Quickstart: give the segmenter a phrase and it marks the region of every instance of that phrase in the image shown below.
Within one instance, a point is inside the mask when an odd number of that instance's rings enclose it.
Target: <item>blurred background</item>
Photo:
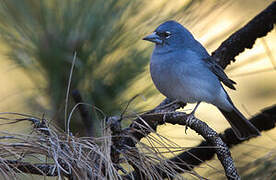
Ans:
[[[70,90],[78,89],[81,93],[85,102],[97,107],[107,116],[120,115],[130,99],[136,95],[141,94],[128,107],[127,113],[132,114],[141,112],[153,108],[165,98],[155,88],[150,78],[148,63],[154,45],[141,40],[146,35],[150,33],[162,22],[172,19],[178,21],[190,30],[194,35],[207,49],[210,53],[218,47],[220,43],[264,9],[270,4],[273,0],[187,0],[183,1],[137,0],[132,1],[122,0],[96,0],[92,1],[70,0],[1,0],[0,5],[0,112],[19,112],[40,117],[44,116],[63,129],[65,120],[64,109],[69,76],[74,55],[76,51],[76,58]],[[257,40],[253,48],[242,53],[236,58],[236,62],[229,66],[226,71],[230,78],[237,82],[237,91],[227,90],[233,101],[247,118],[259,112],[263,108],[275,104],[276,92],[275,76],[276,72],[276,34],[274,29],[266,37]],[[251,168],[242,169],[254,163],[260,158],[268,158],[268,154],[275,152],[276,144],[276,129],[268,132],[263,132],[262,136],[244,143],[232,149],[232,153],[237,166],[242,170],[243,176],[250,178],[253,172],[264,173],[255,165]],[[183,126],[172,125],[168,124],[158,128],[158,133],[170,139],[181,147],[192,147],[200,142],[201,138],[190,130],[185,135]],[[202,103],[196,114],[198,118],[208,123],[211,127],[220,132],[229,127],[227,122],[214,106]],[[223,176],[223,171],[217,159],[208,162],[196,169],[199,174],[208,178]],[[84,126],[76,111],[71,121],[70,127],[74,134],[84,135]],[[94,107],[88,107],[95,123],[93,131],[95,135],[99,135],[102,117]],[[27,132],[31,130],[28,123],[21,126],[1,126],[0,130]],[[75,104],[70,96],[68,106],[69,113]],[[185,110],[189,111],[194,105],[185,106]],[[124,122],[126,126],[130,122]]]

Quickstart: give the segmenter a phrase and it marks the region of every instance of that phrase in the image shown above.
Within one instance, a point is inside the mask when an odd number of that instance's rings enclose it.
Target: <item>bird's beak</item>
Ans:
[[[161,37],[157,35],[156,32],[153,32],[153,33],[143,38],[143,40],[149,41],[157,44],[162,44],[163,42],[164,41],[160,38]]]

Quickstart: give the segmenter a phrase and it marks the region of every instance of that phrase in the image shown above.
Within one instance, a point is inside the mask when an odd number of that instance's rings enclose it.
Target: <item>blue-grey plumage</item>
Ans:
[[[235,82],[229,79],[222,69],[211,57],[206,50],[193,36],[189,31],[180,24],[174,21],[167,21],[159,26],[151,35],[145,37],[144,39],[155,43],[155,47],[152,54],[150,62],[150,72],[153,81],[158,90],[168,98],[182,101],[186,103],[199,103],[202,101],[216,105],[229,122],[233,129],[236,136],[240,139],[245,139],[251,136],[255,136],[260,134],[258,130],[239,112],[222,86],[221,82],[231,89],[235,89],[233,85]]]

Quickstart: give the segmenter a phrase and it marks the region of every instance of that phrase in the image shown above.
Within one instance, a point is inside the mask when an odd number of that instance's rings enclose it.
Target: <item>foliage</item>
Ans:
[[[45,93],[50,99],[52,112],[56,113],[57,109],[63,107],[64,103],[69,74],[74,52],[78,54],[73,74],[72,87],[73,89],[77,88],[84,93],[87,100],[92,104],[96,105],[104,110],[108,114],[114,113],[119,110],[120,105],[116,100],[117,94],[127,88],[128,84],[136,75],[142,71],[147,59],[142,57],[141,53],[129,45],[133,43],[132,39],[127,37],[124,14],[130,6],[130,2],[126,1],[109,0],[105,1],[100,0],[90,1],[61,0],[55,1],[39,0],[3,0],[0,5],[0,30],[2,38],[10,49],[9,53],[10,59],[14,61],[26,70],[29,76],[38,87],[46,89]],[[42,80],[41,75],[47,81],[46,86]],[[58,117],[59,121],[62,121],[62,117]],[[130,55],[135,55],[135,58],[131,58]]]
[[[108,126],[103,129],[103,136],[99,138],[87,137],[74,137],[59,130],[52,125],[44,118],[40,119],[26,114],[10,113],[0,113],[3,124],[19,124],[25,121],[32,123],[33,129],[32,134],[25,134],[0,131],[0,136],[2,140],[0,144],[0,175],[1,179],[22,179],[22,177],[30,178],[32,174],[41,175],[46,179],[46,176],[58,177],[60,179],[66,178],[71,179],[137,179],[131,175],[127,176],[129,172],[133,171],[133,167],[137,168],[147,177],[151,179],[162,179],[161,171],[165,173],[168,177],[171,176],[175,179],[182,179],[181,175],[176,171],[185,171],[177,166],[177,164],[171,161],[165,161],[165,154],[173,154],[169,146],[175,146],[174,142],[167,141],[162,137],[154,132],[148,127],[144,127],[145,131],[152,131],[152,135],[147,136],[146,141],[151,142],[150,146],[141,142],[137,142],[139,148],[131,148],[120,151],[120,163],[113,162],[112,151],[115,151],[112,147],[113,139],[110,128]],[[195,177],[201,178],[202,177],[192,170],[187,173]],[[177,147],[185,151],[186,148]],[[157,162],[160,166],[156,167]]]
[[[118,114],[127,100],[132,97],[126,96],[125,92],[138,75],[143,72],[148,61],[149,52],[143,48],[139,47],[142,36],[137,36],[138,33],[143,33],[152,31],[154,26],[158,25],[160,19],[156,16],[150,17],[154,14],[162,15],[166,13],[168,19],[197,1],[192,1],[184,6],[179,6],[178,9],[168,6],[166,2],[150,5],[147,1],[107,0],[104,1],[100,0],[86,1],[78,0],[55,0],[51,1],[45,0],[3,0],[0,4],[0,29],[1,37],[5,44],[9,48],[8,57],[22,67],[36,85],[38,89],[43,89],[43,92],[50,101],[49,112],[44,109],[40,111],[50,113],[50,117],[54,117],[60,125],[64,125],[64,106],[70,71],[74,52],[76,52],[77,56],[73,73],[71,89],[77,89],[85,96],[85,101],[100,108],[107,114]],[[29,102],[37,108],[39,103],[35,95]],[[146,86],[137,93],[141,93],[145,88],[151,94]],[[158,11],[157,6],[164,10],[164,12]],[[149,26],[149,22],[156,22]],[[166,10],[167,6],[171,11]],[[123,99],[121,94],[125,94]]]

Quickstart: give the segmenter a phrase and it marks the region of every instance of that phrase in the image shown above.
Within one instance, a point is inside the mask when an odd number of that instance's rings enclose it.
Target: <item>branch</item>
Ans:
[[[209,147],[213,145],[211,143],[205,140],[204,140],[197,146],[174,157],[166,161],[168,161],[173,162],[178,165],[179,168],[174,169],[180,173],[182,173],[186,170],[190,170],[192,166],[193,167],[197,166],[205,162],[205,161],[213,159],[213,158],[215,154],[216,153],[214,148]],[[273,106],[265,108],[265,109],[261,111],[261,112],[250,119],[250,122],[254,125],[261,131],[265,131],[270,130],[274,128],[276,123],[276,105],[273,105]],[[220,134],[219,135],[227,145],[230,149],[231,148],[242,143],[247,140],[242,141],[236,138],[232,129],[230,128],[229,128],[224,131],[224,133]],[[165,173],[159,172],[163,175],[164,179],[167,176],[163,174]]]
[[[148,128],[144,128],[148,125],[143,123],[150,123],[148,124],[151,128],[156,129],[157,126],[166,123],[176,124],[183,125],[187,125],[192,129],[194,130],[210,143],[214,149],[225,170],[226,175],[228,179],[238,179],[240,178],[235,167],[234,168],[234,163],[229,150],[227,146],[222,140],[217,133],[213,130],[205,123],[199,120],[200,119],[193,118],[192,123],[187,123],[187,119],[188,115],[186,113],[182,112],[174,112],[168,113],[149,114],[143,115],[140,118],[141,122],[137,122],[137,126],[133,127],[137,132],[142,133],[140,132],[146,133],[144,134],[150,133]],[[136,174],[133,176],[137,177],[137,173],[140,173],[140,172],[135,171]],[[163,175],[168,176],[168,175],[164,173]],[[134,131],[129,131],[129,133],[130,133]],[[191,168],[190,166],[189,171]]]
[[[256,16],[243,27],[234,33],[228,38],[213,52],[212,51],[212,56],[224,70],[231,62],[231,59],[234,63],[235,62],[234,58],[246,49],[246,48],[251,49],[255,43],[256,39],[266,36],[268,32],[269,32],[273,29],[274,25],[276,22],[276,0],[272,3],[264,10]],[[165,102],[171,102],[167,99],[166,99],[161,103],[165,104]]]
[[[212,142],[206,141],[202,141],[198,146],[179,155],[166,161],[172,161],[169,163],[174,163],[177,167],[172,166],[177,172],[182,173],[186,170],[191,170],[195,166],[199,165],[205,161],[212,159],[216,152],[216,150],[225,153],[223,146],[216,145],[215,147],[221,147],[223,148],[210,148],[210,146],[215,146],[213,145],[221,140],[214,133],[214,136],[218,141]],[[42,175],[49,176],[57,176],[58,174],[55,164],[33,164],[25,162],[10,160],[3,160],[1,166],[9,170],[8,168],[12,169],[14,172],[18,173],[22,172],[32,174]],[[259,114],[255,116],[250,120],[260,131],[269,130],[275,127],[276,119],[276,105],[265,109]],[[146,120],[150,120],[153,119],[157,120],[156,126],[163,123],[168,122],[174,124],[178,124],[185,125],[186,123],[185,119],[186,117],[185,113],[178,112],[175,114],[172,113],[168,114],[149,114],[142,117]],[[224,131],[224,134],[219,135],[229,148],[239,144],[243,142],[238,140],[235,136],[231,128]],[[35,124],[35,127],[41,130],[43,134],[48,135],[48,131],[45,127],[45,123],[35,119],[28,119]],[[164,178],[169,176],[168,173],[162,172],[162,168],[155,168],[160,170],[159,172]],[[60,163],[63,168],[68,171],[68,166],[61,161]],[[133,172],[133,178],[136,177],[138,172]],[[192,126],[197,126],[198,122],[192,124]],[[71,176],[65,173],[64,173],[63,176]],[[227,157],[225,162],[228,162]],[[129,175],[126,177],[132,177]],[[127,130],[130,131],[130,129]]]
[[[235,168],[227,146],[232,147],[243,142],[237,139],[234,135],[232,129],[225,130],[224,134],[218,134],[207,126],[207,124],[195,118],[193,123],[188,126],[193,129],[204,137],[207,141],[203,141],[200,145],[188,151],[184,152],[180,155],[169,160],[178,165],[179,168],[175,168],[175,171],[180,173],[184,170],[190,170],[192,169],[206,160],[212,159],[216,152],[225,169],[228,179],[239,177]],[[149,128],[145,128],[145,124],[149,125],[154,130],[156,130],[157,126],[168,122],[174,124],[186,125],[187,114],[180,112],[172,112],[184,106],[179,102],[173,102],[166,98],[161,104],[151,111],[141,115],[133,121],[129,128],[123,129],[124,130],[119,129],[120,133],[116,132],[115,134],[127,135],[119,139],[115,138],[111,139],[116,146],[111,151],[115,151],[123,149],[127,149],[127,146],[134,147],[137,141],[146,136],[151,132]],[[217,61],[224,69],[229,64],[232,59],[246,48],[251,48],[257,38],[265,36],[274,26],[276,19],[276,4],[274,1],[270,6],[258,15],[242,28],[231,36],[225,41],[221,45],[212,55]],[[0,165],[8,171],[12,170],[19,173],[20,172],[50,176],[57,176],[58,174],[56,164],[33,164],[25,162],[9,160],[2,160]],[[262,111],[262,113],[252,118],[251,121],[260,131],[267,130],[274,128],[276,119],[276,105]],[[45,137],[47,137],[51,134],[44,121],[41,122],[30,119]],[[66,158],[71,157],[73,153],[69,152],[71,149],[66,146],[60,150],[65,150],[61,153],[66,153]],[[64,170],[69,171],[69,166],[60,159],[58,158],[59,163]],[[110,155],[114,163],[119,163],[119,158],[117,153]],[[161,171],[159,167],[160,173],[164,177],[168,177],[170,175]],[[65,146],[67,141],[63,140],[60,145]],[[70,163],[77,163],[73,157],[72,162],[70,158]],[[68,143],[73,142],[73,137],[67,137],[71,139]],[[100,169],[94,161],[93,164],[96,164],[95,169]],[[93,159],[100,159],[98,155]],[[137,171],[131,174],[139,173],[139,168]],[[54,146],[59,142],[53,142]],[[79,168],[85,170],[84,166]],[[45,138],[45,142],[47,142],[48,138]],[[70,175],[64,174],[65,176],[69,177]],[[89,141],[88,145],[92,145]],[[84,157],[88,157],[85,153]],[[80,148],[78,145],[76,149]],[[207,148],[211,146],[213,148]]]
[[[224,68],[229,64],[231,59],[232,59],[237,55],[246,48],[252,47],[256,39],[265,35],[273,28],[273,25],[276,21],[276,2],[274,2],[269,6],[242,28],[236,32],[223,42],[217,50],[212,53],[215,58],[222,67]],[[182,105],[176,102],[173,102],[166,98],[162,103],[152,110],[151,109],[150,113],[155,112],[160,112],[173,111],[183,106],[183,103]],[[137,123],[138,125],[142,121],[137,117],[129,127],[135,129]],[[145,136],[137,132],[132,133],[136,139],[139,140]],[[136,142],[128,142],[128,145],[134,145]],[[155,122],[151,122],[146,121],[150,126]],[[232,56],[225,56],[229,53]],[[153,129],[156,130],[156,126],[154,126]],[[147,114],[147,113],[140,115],[143,116]],[[234,48],[238,46],[240,48]],[[244,41],[247,43],[242,43]]]
[[[245,48],[252,48],[257,38],[265,36],[268,32],[272,30],[274,25],[276,21],[276,2],[274,2],[269,6],[242,28],[236,32],[223,42],[217,50],[212,53],[212,55],[217,62],[224,68],[229,64],[232,59],[234,62],[234,57],[245,50]],[[199,148],[193,148],[189,152],[185,152],[178,156],[173,159],[176,163],[180,161],[182,162],[187,160],[187,156],[192,157],[191,162],[186,163],[182,163],[184,170],[191,170],[186,164],[190,164],[194,166],[201,164],[203,160],[204,161],[212,158],[215,153],[214,149],[210,149],[210,153],[206,153],[206,149]],[[141,127],[139,124],[144,122],[140,118],[136,118],[130,126],[131,127],[125,130],[130,132],[137,141],[135,141],[131,138],[127,138],[123,141],[129,146],[134,147],[136,142],[147,135],[148,131],[142,131],[144,133],[141,133]],[[226,143],[230,146],[241,143],[234,135],[232,129],[227,129],[224,135],[221,135]],[[271,121],[266,123],[265,129],[262,129],[263,125],[263,120],[258,122],[252,117],[252,122],[260,131],[273,128],[276,121]],[[168,104],[172,102],[166,98],[162,103],[151,111],[149,112],[158,112],[161,105],[165,106],[168,105],[165,109],[175,110],[181,107],[179,104],[173,104],[173,108]],[[145,119],[146,113],[140,116],[153,130],[156,130],[157,126],[164,123],[156,121],[158,119]],[[210,142],[204,141],[199,146],[210,146]],[[194,151],[199,153],[194,156],[190,156]],[[260,115],[264,119],[267,117]],[[208,158],[203,158],[206,154]]]
[[[228,38],[220,45],[218,49],[213,52],[212,55],[220,65],[224,68],[228,65],[230,64],[231,60],[235,61],[235,59],[234,59],[238,54],[242,52],[247,48],[251,49],[253,46],[257,38],[260,38],[266,36],[268,32],[270,32],[273,28],[273,27],[276,22],[276,2],[274,1],[273,3],[255,17],[243,27],[239,30],[237,31]]]

